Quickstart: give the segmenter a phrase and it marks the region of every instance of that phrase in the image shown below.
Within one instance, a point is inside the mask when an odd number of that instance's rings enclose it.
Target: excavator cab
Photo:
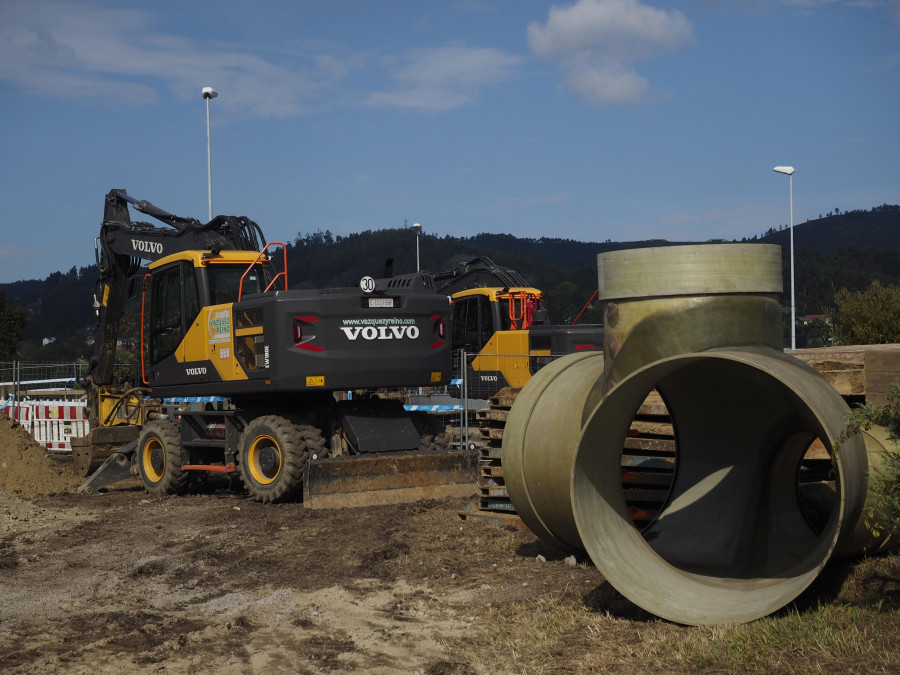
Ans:
[[[463,347],[471,353],[480,352],[497,332],[523,330],[545,320],[546,314],[542,307],[543,295],[539,290],[531,288],[488,288],[480,287],[459,292],[454,295],[453,314],[453,343],[455,347]]]
[[[455,347],[462,347],[475,357],[468,366],[469,394],[478,398],[487,398],[503,387],[522,387],[532,375],[531,361],[533,356],[549,356],[549,350],[535,350],[530,343],[530,331],[544,315],[542,307],[542,292],[530,287],[499,288],[479,287],[461,291],[453,295],[453,343]]]
[[[182,251],[151,263],[144,287],[142,307],[142,382],[147,386],[179,385],[184,382],[186,373],[193,382],[215,382],[247,379],[247,367],[238,360],[239,352],[233,345],[233,308],[243,300],[278,289],[287,290],[287,272],[272,273],[270,267],[271,259],[264,253],[249,251]],[[265,247],[279,245],[286,250],[279,241]]]
[[[142,301],[145,344],[146,366],[153,365],[174,354],[198,319],[202,308],[230,304],[238,301],[242,295],[261,293],[265,288],[265,263],[255,262],[256,254],[251,252],[235,251],[218,252],[214,257],[207,252],[189,251],[174,254],[151,264]],[[210,326],[210,331],[222,330],[214,321]]]

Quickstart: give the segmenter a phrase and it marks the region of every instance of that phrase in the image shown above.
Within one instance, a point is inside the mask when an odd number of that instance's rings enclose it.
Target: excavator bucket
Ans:
[[[122,425],[124,426],[96,427],[85,436],[71,439],[74,469],[79,476],[91,476],[99,467],[105,463],[112,453],[126,444],[137,439],[140,428],[132,425]]]
[[[366,506],[410,502],[422,499],[453,497],[468,497],[477,495],[478,451],[455,450],[407,451],[317,459],[310,462],[304,477],[303,503],[308,508],[329,508]]]
[[[112,453],[90,477],[79,486],[76,492],[92,496],[97,495],[102,487],[127,479],[131,477],[132,457],[137,446],[137,441],[132,441],[118,451]]]

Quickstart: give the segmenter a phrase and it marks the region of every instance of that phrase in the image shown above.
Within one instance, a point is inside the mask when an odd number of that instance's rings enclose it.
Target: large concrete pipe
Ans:
[[[833,460],[838,480],[823,510],[809,508],[798,483],[804,455],[816,440],[831,449],[843,428],[847,404],[818,372],[782,353],[782,314],[776,295],[782,290],[779,247],[729,244],[621,251],[598,256],[599,282],[607,324],[602,377],[598,377],[600,360],[565,358],[527,384],[511,410],[503,447],[504,472],[513,504],[533,531],[546,542],[571,550],[584,547],[609,582],[635,603],[664,618],[691,624],[749,621],[784,606],[808,586],[835,551],[854,547],[866,497],[866,448],[860,436],[850,439]],[[656,520],[641,533],[633,524],[622,482],[623,449],[637,409],[653,389],[667,404],[677,443],[677,464],[669,495]]]
[[[813,581],[835,550],[851,539],[866,500],[866,449],[859,436],[846,441],[834,460],[838,478],[833,509],[818,532],[801,505],[796,479],[802,457],[816,437],[831,448],[844,426],[845,402],[818,372],[774,350],[745,348],[679,355],[649,364],[619,382],[595,409],[583,430],[573,467],[572,504],[581,542],[608,582],[633,602],[658,616],[686,624],[738,623],[761,617],[788,604]],[[619,476],[622,445],[634,412],[653,387],[664,395],[678,435],[678,468],[667,505],[649,529],[641,533],[630,523]]]
[[[533,533],[549,544],[568,551],[583,551],[567,492],[571,482],[572,463],[582,428],[604,390],[634,369],[664,356],[735,344],[781,345],[781,312],[776,295],[781,289],[780,247],[768,245],[702,245],[616,251],[598,256],[598,278],[606,325],[604,354],[576,354],[564,357],[541,369],[521,391],[506,423],[502,451],[505,483],[515,510]]]
[[[514,509],[530,530],[546,543],[563,550],[579,552],[583,550],[569,499],[573,463],[582,428],[600,400],[604,361],[604,355],[599,352],[582,352],[561,357],[539,370],[520,392],[508,416],[504,431],[502,453],[504,480]]]

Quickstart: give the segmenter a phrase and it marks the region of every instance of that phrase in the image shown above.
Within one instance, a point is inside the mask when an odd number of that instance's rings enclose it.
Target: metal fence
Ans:
[[[11,396],[16,400],[22,400],[27,397],[41,396],[41,392],[47,392],[47,395],[57,398],[61,396],[65,399],[70,396],[78,396],[79,383],[87,373],[88,363],[75,361],[70,363],[48,362],[6,361],[0,363],[0,399],[5,400]]]

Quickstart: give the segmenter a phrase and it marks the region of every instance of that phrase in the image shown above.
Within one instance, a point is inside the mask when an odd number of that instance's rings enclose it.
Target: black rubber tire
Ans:
[[[299,499],[302,495],[302,486],[306,463],[309,455],[308,449],[309,441],[321,436],[314,427],[298,426],[282,416],[265,415],[251,421],[242,435],[238,459],[238,466],[242,482],[252,498],[263,503],[271,503]]]
[[[185,492],[190,474],[182,469],[182,460],[178,422],[167,420],[151,421],[143,427],[138,439],[136,462],[138,466],[140,478],[147,492],[156,495],[181,494]]]
[[[433,442],[433,448],[436,450],[446,450],[450,447],[451,439],[450,434],[444,431],[434,437]]]
[[[299,427],[303,436],[308,458],[309,460],[318,459],[323,459],[329,456],[329,449],[326,445],[326,441],[319,428],[311,425],[301,425]]]
[[[450,439],[449,434],[446,433],[446,427],[444,422],[436,417],[423,412],[413,412],[411,418],[420,436],[419,451],[445,450],[449,447]]]

